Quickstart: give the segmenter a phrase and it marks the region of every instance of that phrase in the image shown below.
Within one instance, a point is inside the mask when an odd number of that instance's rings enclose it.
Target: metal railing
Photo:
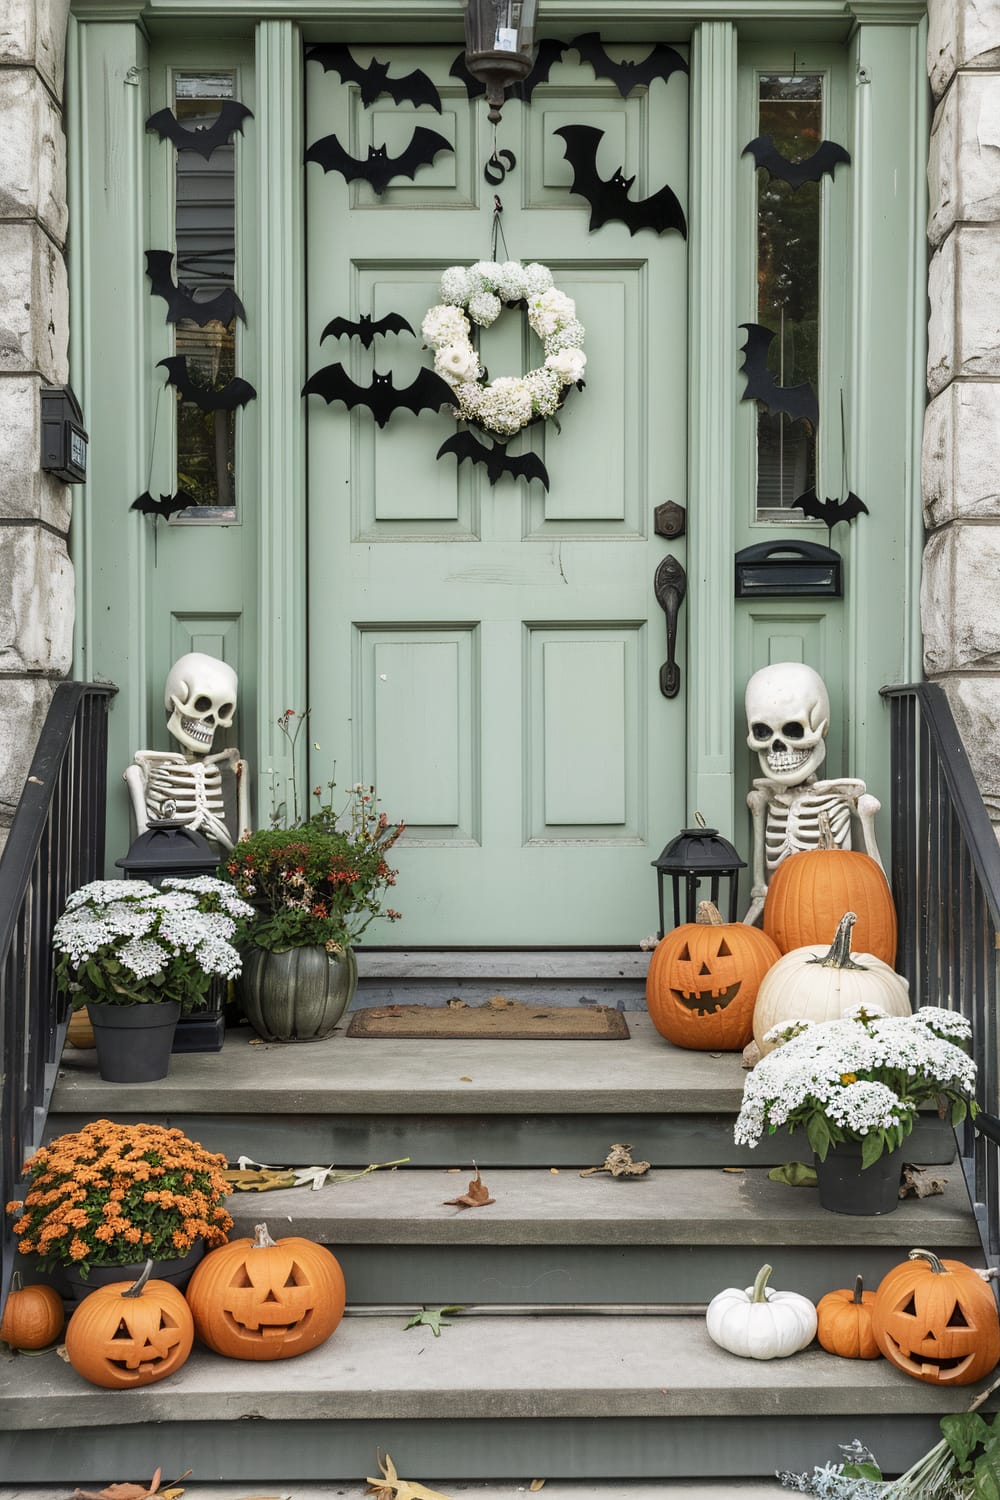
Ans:
[[[914,1004],[938,1005],[959,1011],[971,1022],[978,1075],[977,1100],[986,1114],[979,1131],[967,1122],[960,1135],[962,1158],[988,1264],[1000,1266],[1000,1146],[995,1138],[1000,1106],[1000,1044],[997,1009],[1000,956],[1000,849],[942,687],[924,683],[881,689],[890,707],[892,774],[892,885],[899,921],[898,969],[909,979]]]
[[[40,1143],[67,1025],[68,1007],[54,989],[51,955],[51,931],[71,890],[104,874],[108,705],[115,687],[63,682],[56,688],[0,861],[0,1309],[4,1302],[12,1276],[15,1242],[3,1205],[16,1195],[23,1161]]]

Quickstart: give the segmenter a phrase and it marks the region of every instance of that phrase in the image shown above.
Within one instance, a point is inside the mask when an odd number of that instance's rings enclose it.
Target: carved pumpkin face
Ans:
[[[187,1290],[198,1336],[216,1352],[236,1359],[267,1360],[292,1357],[323,1343],[340,1321],[345,1305],[345,1285],[338,1262],[323,1246],[293,1236],[274,1243],[264,1226],[258,1226],[258,1241],[238,1240],[209,1254],[198,1267]]]
[[[684,924],[665,935],[654,951],[647,979],[647,1008],[659,1032],[680,1047],[708,1050],[741,1050],[751,1038],[754,1004],[761,979],[781,955],[765,933],[739,923],[724,924],[713,906],[704,902],[697,922]]]
[[[71,1364],[82,1376],[98,1386],[111,1389],[147,1385],[163,1379],[178,1370],[191,1352],[194,1334],[193,1320],[182,1293],[168,1283],[154,1280],[146,1283],[139,1295],[122,1295],[131,1288],[128,1282],[114,1283],[91,1292],[74,1311],[66,1331],[66,1350]]]
[[[940,1259],[925,1251],[914,1251],[910,1261],[888,1272],[877,1292],[873,1315],[874,1334],[883,1353],[899,1369],[927,1383],[951,1386],[971,1384],[992,1371],[1000,1358],[1000,1328],[993,1291],[967,1264]]]

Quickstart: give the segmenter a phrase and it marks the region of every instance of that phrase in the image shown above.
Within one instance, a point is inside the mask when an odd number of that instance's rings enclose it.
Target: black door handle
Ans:
[[[673,557],[668,555],[658,564],[654,578],[654,594],[666,617],[667,639],[667,659],[660,668],[659,679],[661,693],[667,698],[675,698],[680,691],[681,675],[675,656],[678,612],[686,594],[687,578],[683,566]]]

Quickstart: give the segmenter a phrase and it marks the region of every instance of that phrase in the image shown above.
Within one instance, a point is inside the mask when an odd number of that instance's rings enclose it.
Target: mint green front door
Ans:
[[[495,193],[502,204],[499,260],[542,261],[571,298],[586,329],[586,388],[572,391],[560,418],[512,441],[511,452],[534,450],[544,458],[551,489],[505,476],[491,488],[484,468],[434,455],[457,427],[445,413],[400,411],[380,430],[368,410],[308,397],[310,742],[312,783],[373,783],[389,816],[408,825],[398,849],[400,925],[370,930],[369,940],[407,945],[631,944],[656,927],[655,878],[649,862],[690,816],[685,804],[684,613],[678,635],[682,690],[669,701],[660,691],[660,668],[667,655],[666,620],[652,589],[657,566],[668,553],[684,563],[684,543],[654,533],[655,507],[686,499],[687,246],[677,231],[635,233],[616,221],[591,234],[587,203],[568,192],[571,176],[557,128],[586,124],[604,131],[597,167],[605,179],[622,165],[637,200],[669,183],[686,206],[688,79],[681,71],[624,100],[571,51],[528,105],[507,103],[496,145],[516,157],[516,167],[494,188],[482,175],[495,143],[484,105],[448,74],[457,48],[378,47],[394,75],[422,68],[441,91],[443,113],[380,99],[366,109],[357,90],[313,62],[306,64],[307,144],[332,133],[357,158],[373,144],[398,155],[418,126],[437,131],[455,146],[381,194],[312,163],[306,167],[308,371],[340,361],[362,386],[376,369],[404,387],[432,360],[418,333],[446,266],[490,258]],[[537,366],[542,350],[519,310],[506,310],[481,340],[481,355],[493,378]],[[379,336],[367,352],[358,340],[320,338],[331,319],[400,312],[417,333]]]

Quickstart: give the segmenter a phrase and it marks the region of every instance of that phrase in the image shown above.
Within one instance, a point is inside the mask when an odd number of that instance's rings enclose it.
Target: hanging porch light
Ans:
[[[659,938],[666,932],[665,879],[669,878],[672,889],[674,926],[695,921],[699,901],[707,898],[720,908],[728,904],[728,922],[737,922],[739,871],[747,866],[731,843],[720,835],[718,830],[707,827],[701,813],[696,813],[697,827],[682,830],[652,863],[657,875],[659,915]],[[720,901],[720,883],[727,881],[728,903]],[[708,892],[700,889],[703,881],[708,883]],[[682,916],[682,892],[685,897]]]
[[[505,89],[523,80],[533,69],[537,50],[536,31],[538,0],[463,0],[465,11],[465,64],[468,72],[484,84],[489,107],[489,120],[495,124],[500,122]]]

